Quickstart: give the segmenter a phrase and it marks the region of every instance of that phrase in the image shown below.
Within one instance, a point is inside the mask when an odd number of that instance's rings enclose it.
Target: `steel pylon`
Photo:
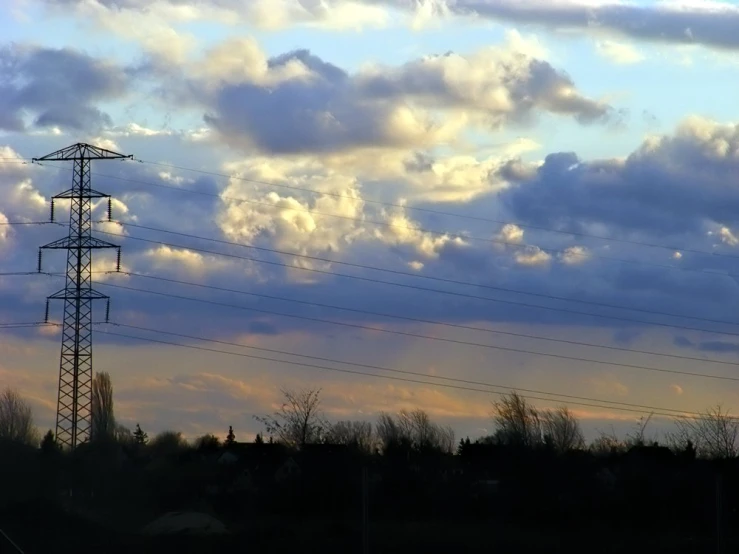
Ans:
[[[69,232],[68,236],[41,247],[38,255],[38,272],[42,271],[42,253],[44,249],[67,249],[66,281],[65,288],[47,297],[46,318],[48,322],[49,300],[64,300],[64,310],[56,423],[56,440],[59,445],[73,450],[80,444],[89,441],[91,430],[92,378],[92,304],[94,300],[104,299],[108,301],[106,312],[106,322],[109,314],[109,297],[92,289],[92,250],[115,248],[118,252],[118,270],[120,270],[120,246],[92,237],[92,215],[91,200],[101,198],[108,198],[108,220],[111,216],[111,196],[91,189],[90,165],[92,160],[116,160],[133,158],[128,156],[83,143],[78,143],[39,158],[34,158],[32,162],[55,161],[73,161],[73,187],[51,198],[51,221],[54,221],[54,202],[58,199],[70,200]]]

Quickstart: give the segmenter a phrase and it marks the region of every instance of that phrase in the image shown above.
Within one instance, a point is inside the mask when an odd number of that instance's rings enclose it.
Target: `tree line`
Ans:
[[[614,433],[602,432],[587,445],[580,422],[568,407],[562,406],[552,409],[539,409],[514,390],[491,403],[492,434],[475,438],[475,443],[534,449],[545,448],[562,453],[586,449],[595,455],[624,452],[633,446],[664,445],[675,451],[690,451],[698,457],[710,459],[724,459],[736,457],[739,452],[739,419],[733,417],[720,405],[706,410],[698,417],[677,417],[673,419],[673,430],[658,438],[648,438],[647,429],[653,416],[642,417],[627,436],[619,437]],[[322,410],[321,389],[294,390],[282,388],[283,403],[275,413],[254,416],[265,430],[257,435],[256,442],[276,442],[298,450],[312,443],[346,445],[366,454],[388,454],[398,451],[436,452],[442,454],[458,453],[472,442],[468,437],[457,442],[452,428],[435,423],[426,411],[418,409],[379,414],[376,421],[330,421]],[[109,373],[101,372],[95,375],[92,384],[91,442],[110,442],[145,445],[149,444],[149,436],[138,423],[133,431],[118,423],[115,417],[112,382]],[[35,424],[31,405],[15,389],[7,388],[0,393],[0,439],[46,449],[55,447],[54,434],[50,429],[42,438]],[[178,431],[164,431],[152,438],[151,447],[167,449],[188,447],[188,442]],[[234,430],[231,426],[223,441],[211,433],[196,438],[192,445],[198,448],[212,448],[237,442]]]

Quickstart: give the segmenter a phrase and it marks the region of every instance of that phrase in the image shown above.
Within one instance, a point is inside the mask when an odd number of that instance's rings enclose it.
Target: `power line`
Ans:
[[[160,241],[105,231],[97,231],[100,233],[155,244],[236,259],[244,260],[291,269],[323,274],[381,284],[472,299],[506,304],[558,312],[574,314],[613,320],[670,328],[731,336],[739,336],[739,333],[706,329],[659,322],[648,321],[618,316],[594,313],[562,308],[532,304],[510,300],[499,299],[453,291],[423,287],[416,285],[386,281],[362,276],[352,275],[313,268],[291,265],[279,262],[197,248]]]
[[[634,349],[614,346],[547,337],[522,333],[503,331],[461,324],[451,323],[379,312],[283,297],[203,284],[132,272],[103,272],[107,273],[119,273],[130,276],[175,284],[191,286],[235,294],[239,294],[318,307],[389,318],[418,323],[429,324],[501,335],[545,341],[563,344],[605,349],[630,353],[643,354],[682,360],[703,362],[734,366],[739,366],[739,362],[732,362],[707,358],[701,358]]]
[[[443,326],[453,328],[483,332],[492,334],[517,337],[563,344],[596,348],[682,360],[733,366],[739,366],[739,362],[733,362],[708,358],[703,358],[635,349],[563,339],[513,332],[425,319],[347,307],[264,294],[174,279],[158,276],[126,271],[96,271],[92,273],[113,274],[120,274],[133,277],[201,288],[234,294],[238,294],[305,305],[395,319],[419,323]],[[57,273],[43,273],[43,275],[55,277],[62,275]],[[104,283],[103,286],[117,286]]]
[[[293,361],[277,359],[198,346],[184,344],[108,331],[98,330],[96,332],[132,339],[214,353],[260,360],[290,365],[371,377],[455,389],[501,395],[506,393],[466,386],[447,384],[415,379],[388,376],[351,370]],[[699,418],[678,415],[671,413],[660,413],[657,408],[650,408],[646,410],[615,406],[607,406],[590,403],[578,402],[568,402],[574,405],[641,413],[649,413],[671,417],[694,419]],[[527,395],[520,395],[525,398],[535,400],[551,401],[556,399],[539,397]]]
[[[111,322],[110,325],[147,332],[155,333],[189,339],[242,348],[315,360],[319,361],[378,370],[393,373],[410,375],[472,385],[477,385],[501,389],[521,391],[527,393],[539,394],[577,400],[582,400],[638,408],[644,408],[657,410],[665,412],[677,412],[685,414],[700,416],[699,413],[681,410],[599,399],[595,398],[556,393],[497,384],[449,377],[437,375],[430,375],[423,373],[380,366],[290,352],[282,350],[254,346],[190,335],[126,324]]]
[[[11,539],[1,528],[0,530],[0,535],[2,535],[13,548],[20,554],[24,554],[23,550],[13,541]]]
[[[12,226],[33,225],[61,225],[60,223],[48,221],[31,222],[17,221],[10,221],[6,222],[0,222],[0,226]]]
[[[664,269],[706,274],[713,276],[726,276],[725,274],[710,270],[664,264],[642,260],[632,260],[601,255],[590,252],[584,253],[571,251],[503,240],[435,230],[420,227],[389,222],[385,222],[317,211],[309,208],[290,206],[291,211],[301,211],[318,215],[391,228],[400,228],[445,237],[486,242],[508,246],[520,249],[535,248],[551,254],[582,257],[583,259],[594,258],[617,263],[652,266]],[[154,187],[168,189],[222,199],[264,206],[279,210],[279,206],[266,202],[262,202],[250,199],[234,197],[189,189],[147,181],[97,173],[92,175],[128,182],[143,184]],[[739,256],[724,255],[711,252],[687,249],[668,248],[672,251],[679,250],[683,252],[697,253],[716,257],[739,258]],[[647,246],[665,248],[669,247],[645,244],[641,246]],[[596,238],[617,241],[621,239],[609,239],[602,237],[592,236]],[[402,205],[388,204],[392,206],[402,207]],[[340,196],[344,198],[353,198],[348,196]],[[572,233],[561,232],[567,235]],[[562,231],[550,230],[554,232]]]
[[[712,323],[734,325],[739,325],[739,322],[699,317],[625,306],[534,292],[492,285],[482,284],[403,271],[366,265],[362,264],[309,255],[240,243],[153,227],[118,221],[113,221],[119,225],[175,235],[189,238],[244,248],[290,256],[298,258],[387,273],[415,278],[498,291],[509,292],[524,295],[609,308],[633,311],[647,314],[698,320]]]
[[[492,334],[517,337],[563,344],[588,347],[639,354],[651,355],[673,359],[711,363],[732,366],[739,366],[739,362],[733,362],[708,358],[703,358],[672,354],[592,343],[513,332],[425,319],[347,307],[264,294],[179,280],[158,276],[126,271],[115,272],[103,271],[97,271],[92,273],[115,274],[121,274],[133,277],[202,288],[221,292],[225,292],[318,307],[414,322],[488,333]],[[56,277],[62,274],[42,273],[46,275]]]
[[[181,295],[106,283],[98,283],[103,286],[183,300],[248,311],[340,326],[411,337],[489,349],[534,355],[595,364],[673,374],[703,378],[731,381],[739,381],[739,377],[732,377],[699,373],[615,362],[533,351],[531,350],[491,345],[448,338],[431,336],[403,331],[386,329],[358,324],[343,322],[268,310],[209,300],[200,299]]]
[[[48,322],[29,322],[25,323],[0,323],[0,329],[7,329],[22,328],[35,327],[55,326],[59,325],[54,323]]]

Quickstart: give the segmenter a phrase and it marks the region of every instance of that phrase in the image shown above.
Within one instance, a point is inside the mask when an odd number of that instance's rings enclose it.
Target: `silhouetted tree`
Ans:
[[[278,442],[295,447],[300,447],[306,444],[320,443],[323,439],[330,426],[323,416],[321,410],[320,389],[313,389],[296,391],[281,389],[285,400],[280,409],[271,416],[255,416],[255,419],[265,425],[268,433],[277,437]]]
[[[617,437],[614,430],[612,429],[610,434],[603,431],[599,431],[599,436],[589,445],[589,451],[595,455],[603,456],[623,452],[628,448],[625,442]]]
[[[235,442],[235,435],[232,426],[229,426],[229,430],[225,441],[225,445],[229,447],[233,445]]]
[[[126,445],[131,445],[135,443],[135,439],[133,434],[130,429],[120,424],[115,424],[114,437],[115,441],[121,444]]]
[[[578,449],[583,449],[585,445],[584,437],[578,420],[567,407],[563,406],[553,410],[547,410],[542,413],[541,420],[541,426],[544,434],[545,442],[548,446],[558,452],[565,452]]]
[[[692,442],[693,441],[688,440],[686,445],[681,453],[685,459],[686,458],[693,461],[696,457],[696,450]]]
[[[187,442],[180,432],[170,431],[164,431],[155,436],[150,445],[151,450],[158,456],[168,456],[177,455],[187,448]]]
[[[38,434],[34,426],[32,410],[30,406],[20,395],[16,390],[7,387],[0,395],[0,439],[8,440],[29,445],[38,445]]]
[[[493,403],[492,419],[496,427],[495,437],[498,443],[529,448],[539,446],[543,441],[542,428],[542,423],[540,415],[536,408],[528,403],[525,398],[514,391],[506,395],[502,395],[499,401]]]
[[[219,449],[220,445],[220,440],[215,435],[208,433],[196,439],[195,444],[196,449],[203,451],[214,451]]]
[[[630,433],[627,437],[627,446],[643,446],[647,443],[646,434],[646,430],[654,414],[649,414],[649,416],[644,416],[640,417],[636,424],[634,432]]]
[[[433,450],[448,453],[454,453],[454,431],[449,427],[443,427],[432,422],[426,412],[420,409],[411,411],[402,410],[395,416],[385,413],[380,414],[376,427],[377,436],[384,452],[394,449]]]
[[[470,438],[466,436],[466,439],[460,439],[460,442],[457,448],[456,454],[459,456],[463,456],[469,448],[471,444]]]
[[[693,446],[698,456],[711,459],[731,458],[736,456],[739,445],[739,422],[719,405],[704,411],[698,419],[683,418],[675,420],[676,432],[667,434],[667,442],[673,449],[682,450],[689,444]]]
[[[259,433],[257,433],[255,440],[255,444],[264,444],[264,441],[262,435]]]
[[[134,441],[137,445],[141,446],[145,446],[148,442],[148,434],[144,432],[137,422],[136,428],[133,434]]]
[[[339,421],[331,426],[326,437],[326,441],[335,444],[341,444],[351,446],[364,453],[370,453],[374,450],[375,440],[371,423],[363,421]]]
[[[95,374],[92,383],[92,395],[91,412],[92,426],[91,441],[110,440],[116,439],[116,427],[113,400],[113,388],[110,376],[107,372],[99,372]]]
[[[54,431],[48,430],[44,436],[40,444],[40,449],[43,455],[50,455],[61,451],[55,439]]]

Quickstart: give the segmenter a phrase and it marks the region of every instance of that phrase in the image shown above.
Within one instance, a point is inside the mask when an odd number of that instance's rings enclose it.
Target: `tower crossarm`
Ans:
[[[112,197],[108,194],[102,193],[93,189],[88,190],[84,194],[79,191],[73,188],[58,194],[52,197],[54,199],[77,199],[81,198],[85,199],[108,198]]]
[[[86,290],[85,292],[80,294],[74,289],[65,288],[47,297],[50,300],[74,300],[79,297],[82,300],[109,300],[110,297],[93,289]]]
[[[72,249],[76,248],[93,249],[118,249],[120,246],[97,238],[83,235],[82,237],[76,236],[62,238],[40,247],[42,249]]]
[[[85,143],[78,143],[38,158],[32,158],[32,161],[62,161],[85,160],[133,159],[133,155],[126,155],[115,152],[99,147]]]

